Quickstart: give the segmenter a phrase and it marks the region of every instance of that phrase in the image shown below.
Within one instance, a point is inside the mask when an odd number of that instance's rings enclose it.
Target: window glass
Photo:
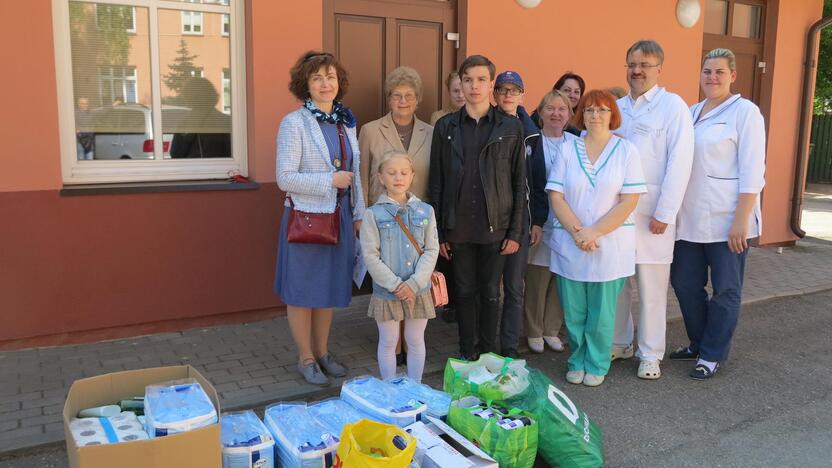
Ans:
[[[180,11],[160,9],[158,13],[159,23],[159,47],[161,70],[162,127],[164,135],[169,135],[171,140],[169,157],[174,159],[185,158],[231,158],[231,112],[230,99],[231,79],[222,72],[230,69],[230,38],[222,33],[222,14],[202,12],[206,29],[201,36],[190,35],[179,29]]]
[[[724,35],[727,33],[728,2],[725,0],[707,0],[705,7],[704,30],[705,33]]]
[[[73,98],[75,117],[76,151],[78,160],[153,159],[153,150],[152,101],[150,79],[148,20],[148,8],[104,4],[70,2],[70,46],[72,61]]]
[[[732,35],[736,37],[755,39],[759,39],[761,26],[762,7],[758,5],[750,5],[735,3],[734,6],[732,24]]]

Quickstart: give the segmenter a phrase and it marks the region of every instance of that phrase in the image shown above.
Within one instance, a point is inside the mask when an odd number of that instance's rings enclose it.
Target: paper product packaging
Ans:
[[[252,410],[237,412],[223,413],[221,419],[221,437],[223,456],[223,468],[275,468],[274,451],[274,441],[269,431]]]
[[[70,468],[148,468],[187,467],[222,468],[222,461],[219,423],[182,433],[153,439],[89,446],[79,446],[73,437],[70,425],[81,409],[105,405],[144,394],[148,385],[180,379],[192,378],[198,381],[218,413],[220,409],[215,389],[198,371],[189,365],[118,372],[75,381],[69,390],[63,412],[63,418],[68,459]]]
[[[422,468],[442,468],[446,467],[463,468],[499,468],[496,461],[438,418],[426,416],[425,420],[414,423],[403,429],[417,439],[417,447],[414,460],[418,461]]]
[[[134,413],[130,412],[121,412],[113,416],[89,417],[73,418],[70,423],[70,430],[76,445],[81,447],[148,439],[148,434]]]

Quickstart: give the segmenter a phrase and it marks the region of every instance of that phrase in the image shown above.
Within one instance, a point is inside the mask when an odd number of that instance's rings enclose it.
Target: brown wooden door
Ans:
[[[737,78],[731,90],[760,105],[760,86],[762,79],[762,74],[766,72],[764,57],[764,51],[766,2],[762,0],[705,0],[705,23],[703,39],[703,56],[712,49],[720,47],[732,50],[736,56]],[[704,98],[700,89],[700,100]]]
[[[418,70],[423,82],[423,99],[417,111],[418,118],[428,122],[431,114],[442,106],[444,78],[455,66],[456,53],[455,42],[446,39],[447,32],[456,32],[456,0],[323,0],[323,43],[326,50],[335,53],[350,74],[350,89],[344,101],[355,112],[359,125],[376,119],[389,112],[383,94],[384,79],[389,72],[402,64]]]

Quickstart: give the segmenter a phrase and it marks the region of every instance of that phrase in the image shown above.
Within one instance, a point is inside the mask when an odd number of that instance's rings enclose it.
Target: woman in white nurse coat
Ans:
[[[700,84],[706,99],[691,108],[695,134],[694,161],[689,186],[677,219],[677,239],[671,271],[671,282],[680,304],[690,343],[668,355],[670,359],[698,360],[689,375],[698,380],[711,378],[728,355],[740,309],[744,268],[750,240],[761,235],[761,213],[759,195],[764,185],[765,153],[765,131],[763,118],[757,106],[738,94],[732,94],[730,88],[736,77],[735,56],[729,49],[711,50],[705,57],[701,73]],[[709,271],[714,292],[710,297],[705,289]]]
[[[594,90],[585,94],[579,103],[575,119],[576,126],[587,129],[586,135],[563,146],[561,157],[556,159],[548,177],[546,188],[556,219],[551,239],[552,251],[550,267],[555,274],[570,342],[570,353],[566,378],[569,383],[596,386],[602,383],[609,369],[617,299],[626,278],[635,274],[635,235],[632,213],[638,202],[639,194],[646,192],[646,185],[636,147],[611,132],[621,124],[621,115],[614,96],[606,91]]]

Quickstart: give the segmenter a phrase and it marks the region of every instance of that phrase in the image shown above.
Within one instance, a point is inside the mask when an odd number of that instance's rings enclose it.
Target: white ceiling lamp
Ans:
[[[540,4],[542,0],[516,0],[517,4],[524,8],[530,9],[536,7]]]
[[[676,7],[676,12],[677,20],[682,27],[687,28],[693,27],[698,21],[701,13],[701,9],[699,0],[678,0]]]

